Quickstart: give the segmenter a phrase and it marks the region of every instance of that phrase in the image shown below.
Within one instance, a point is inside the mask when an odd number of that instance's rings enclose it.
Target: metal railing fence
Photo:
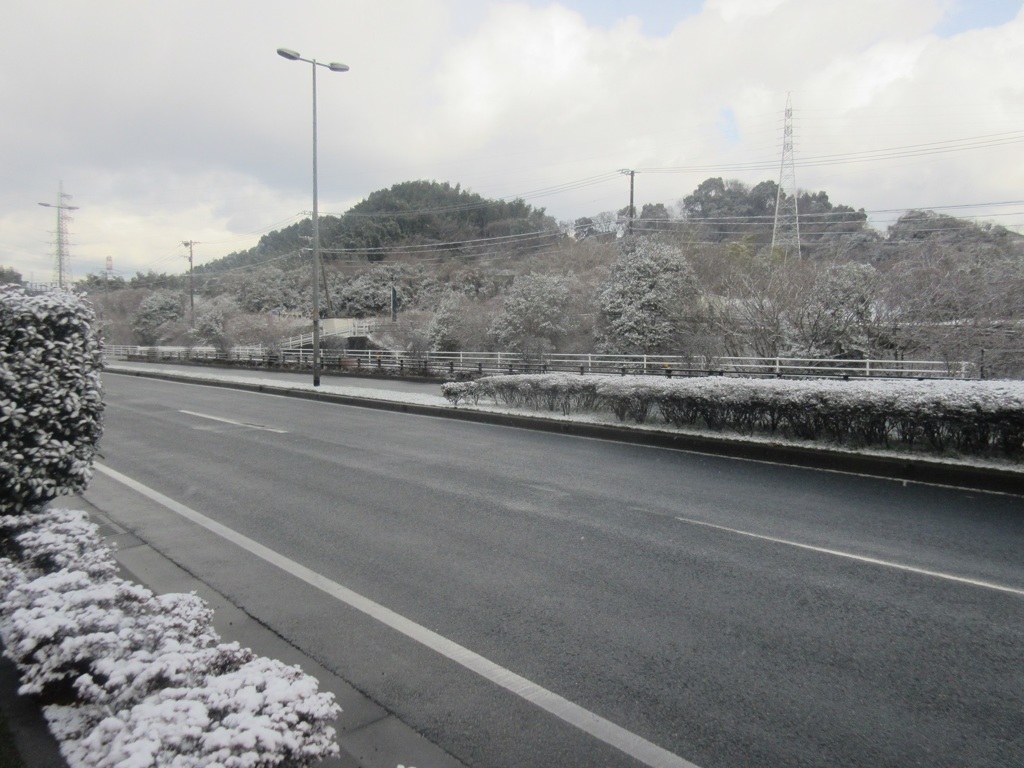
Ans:
[[[672,356],[664,355],[550,354],[532,357],[506,352],[422,352],[363,350],[321,350],[321,366],[325,372],[385,371],[405,375],[462,377],[501,373],[568,372],[585,375],[732,376],[790,378],[815,377],[861,378],[970,379],[978,376],[974,363],[915,360],[848,360],[844,359]],[[260,346],[236,347],[226,352],[209,347],[146,347],[110,345],[104,349],[108,359],[166,362],[203,362],[266,368],[293,369],[313,368],[312,349],[271,349]]]

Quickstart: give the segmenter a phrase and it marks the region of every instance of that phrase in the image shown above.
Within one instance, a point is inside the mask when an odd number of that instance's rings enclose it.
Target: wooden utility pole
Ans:
[[[627,233],[632,235],[633,231],[633,222],[635,217],[634,194],[634,190],[635,170],[627,169],[621,169],[620,173],[629,175],[630,179],[630,193],[628,218]]]

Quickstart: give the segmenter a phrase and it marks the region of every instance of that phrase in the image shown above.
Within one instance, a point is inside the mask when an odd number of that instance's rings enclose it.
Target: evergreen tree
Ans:
[[[626,243],[598,297],[599,321],[597,338],[600,351],[607,353],[681,354],[690,350],[700,303],[700,287],[693,269],[679,248],[650,239],[630,239]]]

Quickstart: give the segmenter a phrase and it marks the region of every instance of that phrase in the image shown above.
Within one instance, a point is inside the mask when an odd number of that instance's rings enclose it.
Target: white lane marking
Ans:
[[[95,469],[176,513],[216,534],[355,609],[364,613],[413,640],[450,659],[495,684],[519,696],[564,721],[653,768],[698,768],[698,766],[587,710],[466,648],[349,589],[170,498],[104,465],[95,463]]]
[[[887,567],[927,576],[1024,596],[1024,589],[1017,588],[990,582],[919,568],[904,564],[811,545],[775,537],[750,532],[687,518],[677,517],[680,522],[696,525],[794,547],[875,565]]]
[[[187,410],[180,410],[179,412],[184,414],[237,426],[282,434],[287,434],[287,431],[256,424],[246,423],[215,416]]]

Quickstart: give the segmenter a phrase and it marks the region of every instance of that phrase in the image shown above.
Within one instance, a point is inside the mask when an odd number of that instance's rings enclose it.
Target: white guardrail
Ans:
[[[657,355],[551,354],[528,358],[516,353],[500,352],[416,352],[365,350],[321,350],[322,370],[377,369],[411,375],[446,376],[505,373],[571,372],[580,374],[623,375],[630,374],[696,376],[712,375],[791,378],[812,377],[838,377],[976,379],[976,369],[973,363],[914,360],[851,360],[841,359],[675,356]],[[313,360],[311,349],[272,349],[260,346],[236,347],[226,352],[210,347],[151,347],[106,345],[106,359],[163,362],[202,362],[270,368],[311,368]]]

